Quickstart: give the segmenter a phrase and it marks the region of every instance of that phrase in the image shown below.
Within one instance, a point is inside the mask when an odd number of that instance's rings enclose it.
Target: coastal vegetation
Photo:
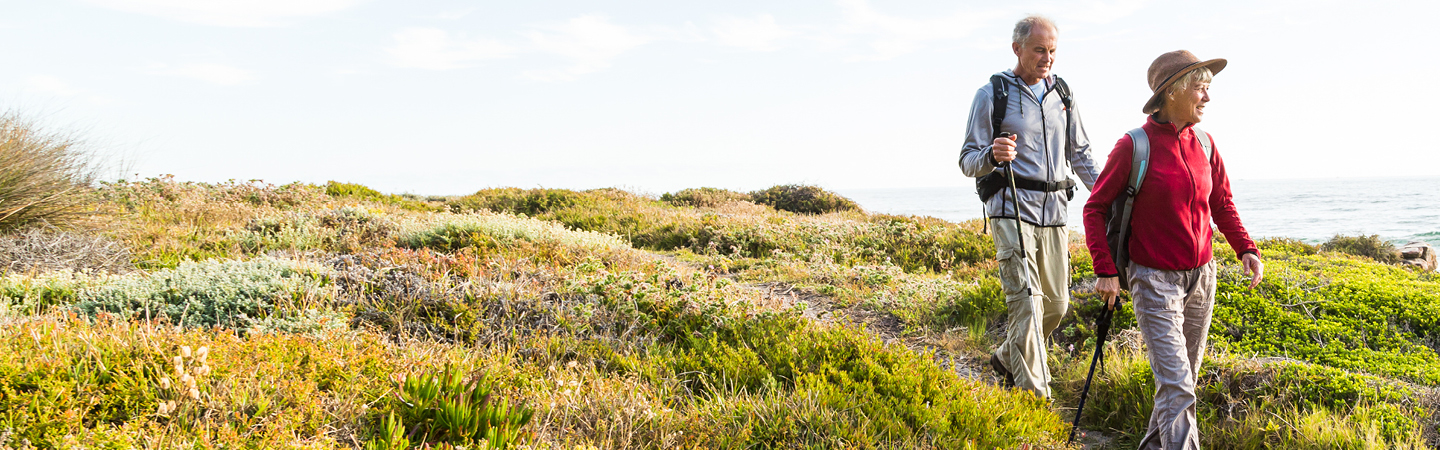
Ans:
[[[1003,332],[1004,301],[984,223],[866,213],[838,195],[813,187],[783,186],[748,194],[705,187],[655,197],[618,190],[490,189],[450,198],[387,194],[356,184],[193,183],[162,178],[86,185],[87,214],[61,227],[23,227],[0,238],[0,251],[14,258],[0,282],[0,445],[31,448],[110,447],[544,448],[1062,448],[1095,340],[1090,325],[1099,311],[1088,256],[1078,238],[1072,240],[1074,306],[1051,343],[1057,402],[997,386],[983,362]],[[1198,411],[1206,446],[1216,448],[1422,448],[1440,444],[1440,278],[1338,250],[1279,238],[1262,242],[1268,274],[1260,289],[1244,290],[1234,254],[1217,244],[1220,284]],[[1097,375],[1081,424],[1090,442],[1114,448],[1131,448],[1146,426],[1153,383],[1128,304],[1118,314],[1106,362]]]

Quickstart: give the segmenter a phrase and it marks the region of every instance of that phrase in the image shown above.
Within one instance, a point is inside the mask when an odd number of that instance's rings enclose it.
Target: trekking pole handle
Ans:
[[[1010,132],[1001,132],[998,137],[1008,139],[1012,139],[1018,135]],[[1006,161],[1000,163],[997,167],[1005,167],[1009,166],[1011,161]]]

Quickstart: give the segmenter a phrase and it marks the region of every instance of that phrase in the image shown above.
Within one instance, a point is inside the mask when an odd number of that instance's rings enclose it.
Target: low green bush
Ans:
[[[244,261],[210,260],[192,263],[181,263],[178,268],[161,270],[150,274],[139,273],[88,280],[86,287],[74,291],[74,308],[90,316],[105,313],[143,320],[163,319],[172,324],[190,327],[209,327],[220,326],[243,331],[264,323],[269,328],[284,328],[286,316],[275,316],[277,302],[291,305],[291,311],[303,311],[305,306],[319,306],[318,302],[334,296],[329,290],[326,269],[267,257]],[[298,328],[312,328],[317,317],[302,317]],[[345,324],[344,320],[329,314],[333,326]]]
[[[443,207],[431,205],[417,196],[407,195],[384,194],[361,184],[336,182],[332,180],[325,185],[325,193],[332,197],[346,197],[367,200],[397,206],[406,210],[427,212],[443,210]]]
[[[1400,261],[1399,253],[1393,244],[1382,239],[1377,235],[1345,236],[1337,235],[1319,247],[1323,250],[1343,253],[1370,258],[1383,263],[1394,264]]]
[[[776,392],[783,396],[816,399],[808,411],[794,411],[779,424],[755,424],[745,429],[748,441],[774,447],[805,446],[820,442],[844,442],[863,447],[910,445],[940,448],[1012,448],[1021,443],[1055,444],[1066,428],[1039,398],[1023,392],[1006,392],[963,379],[936,362],[933,356],[886,344],[873,335],[842,327],[823,327],[801,316],[798,310],[754,314],[705,299],[716,292],[702,282],[668,283],[666,273],[603,272],[600,265],[585,265],[577,270],[589,273],[584,283],[574,285],[576,295],[592,296],[653,335],[660,347],[646,350],[664,363],[665,371],[703,391],[699,395],[726,397],[748,393]],[[800,422],[810,414],[816,414],[814,422]],[[634,332],[637,339],[643,339],[646,333]]]
[[[1296,239],[1284,238],[1265,238],[1257,241],[1257,244],[1267,256],[1273,253],[1280,252],[1295,255],[1313,255],[1317,253],[1321,250],[1321,246],[1309,244]]]
[[[817,186],[791,184],[787,185],[778,185],[762,190],[749,193],[755,203],[770,206],[778,210],[787,211],[804,214],[825,214],[829,213],[861,210],[858,204],[845,197]]]
[[[479,445],[483,448],[501,450],[516,444],[523,428],[529,423],[534,414],[534,410],[522,404],[511,406],[509,399],[500,395],[494,383],[481,376],[468,375],[454,366],[435,372],[408,376],[402,381],[393,409],[381,423],[376,437],[366,445],[366,449],[383,450],[405,450],[409,448],[409,437],[415,437],[416,441],[427,445],[444,444],[455,446]]]
[[[1440,341],[1440,284],[1399,267],[1353,258],[1277,254],[1266,257],[1266,276],[1257,290],[1248,289],[1249,280],[1236,265],[1221,266],[1211,329],[1211,345],[1239,354],[1258,354],[1264,356],[1285,356],[1328,366],[1398,378],[1429,385],[1440,385],[1440,357],[1434,344]]]
[[[370,248],[390,246],[397,231],[397,224],[378,214],[357,206],[345,206],[336,208],[314,211],[291,211],[254,218],[241,230],[234,231],[228,234],[248,254],[264,254],[271,251],[284,250],[292,251],[321,250],[339,253],[352,253]]]
[[[676,192],[663,194],[659,200],[677,206],[702,207],[714,207],[737,201],[750,201],[752,197],[748,194],[719,188],[703,187],[697,188],[684,189]]]
[[[591,231],[570,230],[557,223],[506,214],[479,213],[453,216],[438,217],[433,220],[408,222],[401,227],[397,240],[401,246],[409,248],[428,248],[448,252],[467,247],[492,247],[520,241],[536,243],[551,242],[565,246],[599,248],[624,248],[629,246],[625,241],[612,235]]]
[[[546,189],[492,188],[478,191],[473,194],[453,199],[447,202],[447,206],[452,212],[461,213],[485,210],[497,212],[507,212],[535,217],[553,210],[575,206],[583,202],[587,203],[592,202],[584,193],[561,189]]]
[[[953,268],[993,259],[995,253],[992,240],[976,230],[974,224],[953,224],[937,218],[878,215],[851,217],[797,215],[760,210],[732,214],[678,207],[614,189],[604,189],[581,192],[553,189],[526,190],[508,188],[482,190],[473,195],[451,200],[452,211],[493,211],[524,215],[559,222],[575,229],[600,232],[623,237],[634,247],[655,250],[687,249],[699,254],[718,254],[737,257],[771,258],[777,250],[793,257],[809,259],[822,258],[846,264],[891,263],[911,272],[945,272]]]
[[[1197,381],[1197,413],[1202,441],[1207,447],[1258,449],[1308,449],[1328,439],[1338,448],[1422,448],[1420,422],[1426,414],[1412,389],[1401,383],[1327,367],[1285,360],[1281,358],[1242,360],[1223,355],[1210,354]],[[1115,434],[1121,447],[1134,446],[1144,434],[1153,405],[1154,381],[1146,355],[1138,349],[1110,345],[1105,362],[1095,374],[1080,427]],[[1057,394],[1060,403],[1075,405],[1089,366],[1089,349],[1082,358],[1064,359],[1057,367]]]

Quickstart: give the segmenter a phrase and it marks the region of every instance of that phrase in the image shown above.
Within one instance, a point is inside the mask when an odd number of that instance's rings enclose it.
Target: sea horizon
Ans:
[[[1320,177],[1312,178],[1232,179],[1232,192],[1243,223],[1251,235],[1256,238],[1279,237],[1296,239],[1310,243],[1321,243],[1337,235],[1376,235],[1397,245],[1419,240],[1440,247],[1440,191],[1434,188],[1440,184],[1440,177]],[[972,184],[960,186],[898,188],[836,189],[838,193],[852,199],[868,212],[902,215],[929,216],[956,222],[981,218],[982,207]],[[1082,231],[1081,210],[1090,193],[1081,187],[1069,205],[1068,228]]]

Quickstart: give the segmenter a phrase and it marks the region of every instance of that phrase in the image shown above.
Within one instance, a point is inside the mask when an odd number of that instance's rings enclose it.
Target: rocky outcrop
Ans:
[[[1426,243],[1420,242],[1412,242],[1405,245],[1400,249],[1400,253],[1402,260],[1402,264],[1410,266],[1418,267],[1426,271],[1436,271],[1437,267],[1437,257],[1435,249]]]

